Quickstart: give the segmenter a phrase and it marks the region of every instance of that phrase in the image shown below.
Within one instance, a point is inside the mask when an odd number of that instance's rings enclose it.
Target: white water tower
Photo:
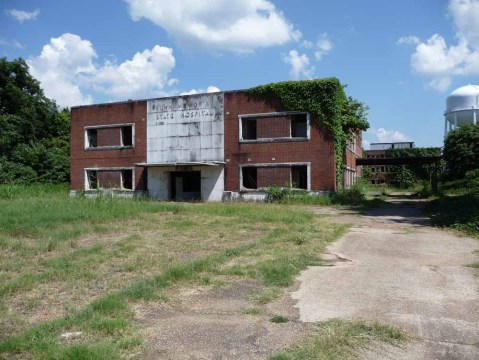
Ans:
[[[446,101],[446,110],[444,114],[445,118],[445,137],[447,132],[462,125],[469,124],[476,124],[479,117],[479,85],[467,85],[454,90],[448,97]]]

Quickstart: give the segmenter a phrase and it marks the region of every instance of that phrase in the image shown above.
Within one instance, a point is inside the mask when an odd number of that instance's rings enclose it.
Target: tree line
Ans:
[[[5,58],[0,58],[0,183],[31,183],[36,182],[57,183],[69,181],[69,152],[70,114],[69,109],[59,109],[55,102],[45,96],[39,82],[30,75],[28,66],[22,58],[10,61]]]

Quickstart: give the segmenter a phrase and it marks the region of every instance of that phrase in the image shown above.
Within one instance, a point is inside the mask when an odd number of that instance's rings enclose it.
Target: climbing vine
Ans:
[[[313,79],[312,80],[279,82],[263,85],[246,90],[247,94],[254,98],[263,98],[277,99],[284,110],[289,111],[308,111],[318,126],[324,126],[331,134],[334,140],[336,163],[336,182],[341,185],[344,163],[343,154],[347,141],[351,139],[352,133],[361,130],[365,131],[370,127],[366,118],[368,108],[362,103],[345,95],[344,87],[337,78]]]

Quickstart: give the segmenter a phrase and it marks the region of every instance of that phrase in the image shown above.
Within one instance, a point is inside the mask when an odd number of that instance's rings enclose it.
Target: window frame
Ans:
[[[95,125],[93,126],[84,126],[84,149],[88,151],[102,150],[123,149],[130,149],[135,147],[135,123],[123,123],[121,124]],[[98,130],[107,129],[111,129],[113,128],[120,128],[119,143],[121,145],[103,146],[90,146],[90,142],[89,131],[96,130],[96,142],[98,142]],[[124,136],[122,128],[125,128],[130,126],[131,130],[131,145],[124,145]]]
[[[266,113],[246,114],[242,114],[238,115],[239,137],[239,143],[253,143],[276,142],[283,142],[306,141],[310,139],[311,134],[310,117],[310,113],[305,111],[287,111],[283,112],[272,112]],[[252,119],[256,120],[256,124],[263,119],[275,117],[281,117],[279,116],[289,117],[289,124],[290,122],[289,131],[289,137],[262,138],[250,139],[243,139],[243,121],[245,120]],[[295,115],[306,115],[306,137],[292,137],[292,121],[291,117]]]
[[[84,168],[84,190],[87,191],[106,190],[129,191],[135,191],[135,167],[98,167],[96,168]],[[120,172],[120,188],[103,188],[98,186],[98,172]],[[131,171],[131,182],[132,186],[131,189],[124,187],[124,171]],[[95,172],[95,177],[97,180],[97,184],[95,187],[91,187],[90,180],[90,176],[91,172]]]
[[[243,168],[248,168],[252,167],[257,168],[290,168],[290,183],[292,183],[292,175],[293,167],[297,167],[306,166],[306,180],[307,184],[306,189],[300,189],[302,190],[311,191],[311,162],[293,162],[289,163],[252,163],[254,164],[247,163],[239,165],[239,191],[243,192],[247,192],[262,191],[262,188],[257,187],[256,189],[246,188],[243,185]],[[259,178],[256,178],[257,183]]]

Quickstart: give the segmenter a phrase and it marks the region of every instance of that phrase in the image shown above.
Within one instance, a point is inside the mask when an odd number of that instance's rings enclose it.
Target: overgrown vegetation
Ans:
[[[354,357],[358,350],[368,348],[375,340],[394,345],[398,345],[406,339],[405,333],[394,327],[377,323],[369,323],[362,321],[349,321],[338,319],[318,323],[317,334],[307,339],[301,344],[271,357],[270,360],[301,360],[305,359],[328,360],[342,360]]]
[[[422,181],[430,181],[436,171],[438,172],[438,176],[440,177],[443,165],[441,163],[436,169],[436,164],[424,164],[420,165],[409,165],[387,166],[387,175],[390,180],[391,184],[401,189],[412,187]],[[386,157],[426,157],[439,156],[441,153],[441,149],[436,147],[431,147],[427,148],[417,148],[395,149],[386,149]]]
[[[0,183],[31,183],[36,182],[59,183],[69,180],[69,136],[70,114],[67,108],[59,111],[55,103],[44,95],[39,83],[29,74],[27,65],[23,59],[9,61],[5,58],[0,58],[0,129]]]
[[[253,97],[277,99],[281,108],[288,111],[308,111],[317,122],[316,126],[326,128],[330,133],[335,144],[336,170],[337,183],[341,184],[344,163],[343,154],[347,141],[351,139],[352,133],[360,130],[365,131],[370,127],[366,118],[368,109],[366,105],[346,95],[343,86],[337,78],[313,79],[312,80],[280,82],[263,85],[246,90],[247,94]]]
[[[2,185],[0,189],[0,344],[0,357],[29,357],[39,359],[115,359],[141,352],[142,332],[135,320],[134,307],[136,303],[167,301],[182,287],[201,286],[219,286],[239,278],[256,279],[264,285],[251,299],[259,306],[243,311],[247,314],[258,314],[261,305],[278,298],[301,270],[320,261],[318,257],[326,245],[345,231],[346,226],[327,223],[307,212],[272,204],[231,203],[227,204],[184,204],[100,197],[96,199],[69,198],[65,187],[38,185],[32,188],[15,185]],[[61,339],[61,333],[82,332],[78,338]]]
[[[279,187],[275,185],[267,187],[263,189],[267,195],[267,200],[270,202],[276,202],[284,204],[320,205],[351,205],[353,206],[362,205],[366,199],[366,192],[365,183],[359,179],[354,185],[347,189],[342,189],[337,192],[328,194],[314,194],[304,191],[293,190],[287,187]]]
[[[445,141],[444,151],[445,171],[444,178],[446,181],[441,184],[441,190],[439,196],[429,207],[432,223],[438,226],[450,227],[464,232],[468,234],[479,235],[479,124],[475,125],[464,125],[455,130],[449,132]]]
[[[455,130],[449,132],[445,141],[443,154],[446,165],[446,172],[445,170],[446,179],[450,181],[464,178],[469,171],[479,170],[479,124],[474,125],[470,124],[462,126]]]

